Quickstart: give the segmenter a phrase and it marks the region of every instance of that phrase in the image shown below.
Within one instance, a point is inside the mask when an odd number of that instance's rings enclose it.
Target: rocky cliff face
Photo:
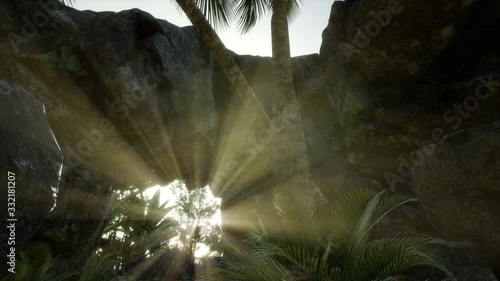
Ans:
[[[217,117],[212,96],[212,84],[213,66],[208,52],[198,39],[194,30],[190,28],[179,28],[164,21],[158,21],[146,13],[136,10],[119,13],[109,13],[81,12],[49,2],[49,7],[33,7],[20,18],[18,9],[2,7],[2,25],[8,28],[2,37],[2,78],[8,81],[14,81],[29,91],[47,107],[48,118],[65,154],[66,164],[74,167],[87,163],[104,171],[112,180],[115,186],[132,184],[141,186],[167,183],[176,178],[183,178],[203,184],[205,158],[210,152],[210,138],[214,133]],[[46,25],[36,25],[41,14],[49,19]],[[16,6],[26,6],[31,1],[20,1]],[[195,153],[199,159],[193,160]]]
[[[0,81],[0,118],[1,122],[0,131],[0,178],[4,184],[0,201],[5,207],[1,209],[0,214],[2,225],[0,255],[2,275],[7,273],[7,268],[15,267],[6,263],[15,261],[20,249],[35,237],[37,231],[48,217],[55,206],[56,201],[54,196],[57,192],[61,173],[63,157],[45,116],[43,105],[21,87],[4,81]]]
[[[326,76],[333,94],[339,120],[342,126],[347,159],[354,163],[385,169],[398,170],[399,156],[408,157],[409,152],[429,143],[437,142],[448,132],[498,120],[498,112],[494,110],[500,102],[496,93],[500,77],[498,71],[498,52],[494,47],[500,38],[490,28],[500,23],[496,13],[500,5],[495,1],[442,1],[431,7],[417,1],[370,1],[345,1],[334,3],[329,26],[324,30],[321,54]]]
[[[136,10],[114,13],[80,12],[52,1],[1,1],[0,6],[0,80],[25,90],[45,105],[46,115],[64,156],[64,167],[59,185],[56,208],[48,216],[43,209],[43,217],[32,224],[29,234],[36,235],[36,240],[49,241],[53,247],[54,254],[64,256],[68,261],[68,266],[74,268],[83,263],[98,239],[106,222],[111,190],[127,188],[132,185],[142,188],[160,184],[164,185],[175,179],[185,179],[191,189],[206,185],[215,139],[218,117],[212,92],[214,68],[210,55],[192,28],[180,28],[163,21],[158,21],[146,13]],[[2,129],[16,125],[19,131],[29,133],[33,125],[8,124],[8,117],[2,116]],[[20,106],[30,107],[30,104],[19,99]],[[49,200],[39,206],[54,205]],[[6,106],[6,97],[2,96],[1,104]],[[9,143],[11,139],[2,137],[2,141]],[[14,165],[4,161],[5,168]],[[20,154],[17,161],[24,159]],[[25,243],[20,243],[19,251]]]
[[[329,26],[324,30],[321,51],[321,61],[334,102],[336,116],[340,124],[341,147],[345,148],[342,155],[351,163],[376,169],[383,177],[383,184],[391,188],[415,192],[421,202],[422,220],[430,223],[435,230],[449,239],[472,241],[482,249],[481,254],[489,256],[490,263],[498,267],[498,258],[496,222],[500,217],[494,203],[499,197],[495,171],[499,161],[495,153],[498,142],[495,137],[500,103],[500,64],[498,48],[500,35],[491,29],[500,24],[500,3],[496,1],[434,1],[432,5],[417,1],[346,1],[333,3]]]
[[[99,13],[75,10],[50,1],[0,1],[0,79],[6,88],[31,95],[44,105],[47,118],[61,151],[50,145],[52,173],[64,155],[64,166],[60,180],[55,172],[37,188],[44,189],[59,184],[55,209],[46,204],[37,221],[29,224],[34,234],[23,239],[49,241],[55,252],[68,260],[67,267],[74,268],[82,264],[100,236],[109,209],[110,191],[131,186],[147,187],[183,178],[190,189],[210,184],[214,192],[223,198],[223,220],[229,221],[234,214],[241,220],[244,212],[251,221],[254,209],[267,206],[266,187],[272,184],[268,143],[255,131],[251,119],[208,50],[191,27],[180,28],[138,10]],[[498,258],[498,185],[497,131],[500,79],[500,35],[496,30],[500,25],[500,2],[492,0],[461,1],[434,1],[432,5],[419,1],[375,1],[352,0],[333,3],[330,21],[324,32],[320,54],[293,58],[294,81],[301,107],[311,169],[315,181],[331,201],[340,190],[366,186],[415,192],[422,204],[393,218],[389,224],[408,224],[415,221],[444,238],[470,241],[493,266]],[[272,103],[271,59],[235,55],[236,59],[269,114]],[[39,112],[27,122],[30,126],[43,119],[36,101],[23,101],[24,107]],[[474,269],[478,262],[459,261],[466,273],[492,274],[486,269]],[[1,113],[0,133],[12,127]],[[32,133],[46,134],[50,129],[41,123]],[[30,159],[34,170],[40,157],[31,152]],[[2,170],[16,166],[1,157]],[[17,124],[18,132],[32,131],[27,125]],[[11,101],[0,94],[0,107]]]

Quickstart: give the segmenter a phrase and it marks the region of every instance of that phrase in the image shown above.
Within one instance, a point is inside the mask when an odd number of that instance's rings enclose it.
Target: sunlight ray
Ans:
[[[253,123],[249,118],[245,109],[240,106],[232,106],[227,111],[223,118],[222,127],[231,133],[222,136],[215,158],[212,178],[209,184],[215,191],[218,195],[223,193],[229,191],[230,187],[239,180],[238,184],[258,178],[259,174],[263,174],[263,166],[266,161],[264,153],[266,147],[265,143],[261,143],[252,135]],[[233,102],[238,97],[233,97]]]
[[[177,160],[175,156],[175,152],[173,148],[171,138],[173,137],[169,133],[167,129],[168,128],[165,119],[161,116],[161,112],[159,107],[156,102],[155,107],[158,108],[151,113],[154,115],[154,120],[157,121],[157,127],[160,131],[161,135],[164,136],[162,146],[167,150],[166,154],[168,158],[167,160],[167,164],[165,168],[169,174],[173,175],[174,178],[181,178],[182,174]]]

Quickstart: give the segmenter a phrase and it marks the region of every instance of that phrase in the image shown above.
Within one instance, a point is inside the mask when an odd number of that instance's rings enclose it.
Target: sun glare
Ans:
[[[177,198],[172,189],[181,182],[177,180],[166,186],[161,186],[157,185],[149,188],[145,190],[144,195],[149,198],[152,198],[155,193],[160,189],[160,204],[167,201],[170,203],[166,206],[172,206],[176,204]],[[221,199],[213,196],[208,185],[202,189],[205,189],[208,201],[215,205],[220,205]],[[214,225],[221,225],[221,214],[220,207],[212,218],[210,222]]]
[[[156,192],[160,191],[160,203],[168,202],[167,207],[175,206],[179,202],[179,198],[176,193],[176,189],[179,185],[183,186],[184,184],[177,180],[166,186],[162,186],[156,185],[145,190],[144,195],[148,198],[152,198]],[[202,188],[204,195],[203,199],[206,203],[216,207],[217,210],[213,216],[207,220],[210,227],[221,226],[221,214],[220,207],[221,199],[213,196],[208,186]],[[198,243],[195,252],[195,257],[200,258],[213,255],[214,254],[206,244],[202,243]],[[172,217],[173,219],[180,220],[182,215],[177,212],[171,212],[168,216]],[[175,245],[179,245],[182,239],[179,237],[171,239],[171,244]],[[189,225],[181,223],[180,227],[185,230]]]

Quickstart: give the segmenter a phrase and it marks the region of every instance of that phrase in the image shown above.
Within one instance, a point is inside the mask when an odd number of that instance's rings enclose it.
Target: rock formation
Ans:
[[[0,1],[0,143],[0,167],[4,175],[6,169],[18,169],[31,180],[26,202],[42,201],[18,212],[31,219],[24,225],[28,234],[18,237],[21,248],[28,240],[49,242],[56,253],[67,260],[66,268],[79,268],[98,240],[106,221],[111,190],[167,184],[175,179],[184,179],[189,189],[208,185],[223,199],[223,221],[233,217],[255,219],[254,211],[267,204],[266,187],[272,184],[269,142],[255,130],[251,119],[219,67],[192,27],[180,28],[141,11],[106,12],[78,11],[53,1]],[[294,81],[301,108],[312,175],[330,201],[342,190],[366,186],[413,192],[420,198],[419,209],[411,208],[387,223],[405,225],[415,221],[442,238],[470,242],[479,250],[476,258],[456,263],[472,265],[462,280],[491,273],[479,260],[485,260],[498,271],[500,215],[494,201],[498,200],[498,138],[500,70],[500,2],[493,0],[436,0],[431,5],[423,1],[348,0],[333,2],[329,23],[324,32],[320,53],[293,58]],[[271,113],[272,97],[271,58],[234,55],[267,111]],[[60,191],[53,197],[50,188],[58,186]],[[65,167],[59,177],[63,154]],[[45,106],[47,123],[44,118],[41,103]],[[24,119],[12,118],[17,114],[24,114]],[[54,132],[59,148],[49,133]],[[19,137],[4,137],[8,133]]]
[[[497,226],[500,216],[494,202],[499,198],[495,172],[499,160],[494,151],[498,144],[496,123],[500,118],[498,108],[500,104],[500,65],[498,47],[500,35],[492,30],[500,24],[500,3],[496,1],[434,1],[432,6],[420,1],[394,1],[346,1],[333,3],[329,24],[325,30],[320,54],[325,77],[334,101],[336,116],[340,124],[341,147],[346,147],[343,154],[350,163],[378,169],[384,176],[383,184],[393,189],[415,192],[420,200],[421,220],[431,224],[438,233],[449,239],[472,242],[480,248],[480,255],[487,258],[498,271]]]
[[[52,212],[56,204],[55,195],[59,186],[59,181],[61,174],[63,156],[45,116],[45,110],[43,105],[21,87],[10,82],[0,80],[0,169],[2,184],[1,208],[0,215],[2,222],[0,257],[2,275],[7,272],[7,262],[11,262],[11,258],[14,254],[13,261],[17,260],[19,252],[35,236],[36,232]]]

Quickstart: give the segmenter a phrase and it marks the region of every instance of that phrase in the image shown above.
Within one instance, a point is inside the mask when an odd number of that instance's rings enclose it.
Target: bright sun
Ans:
[[[178,198],[173,190],[179,185],[183,185],[181,182],[177,180],[166,186],[161,186],[157,185],[149,188],[145,190],[144,195],[149,198],[152,198],[155,193],[159,190],[160,194],[160,203],[169,202],[166,207],[173,206],[178,203]],[[221,224],[220,199],[213,196],[208,186],[203,188],[205,196],[204,200],[209,204],[217,206],[217,210],[214,215],[210,218],[208,222],[210,226],[220,226]],[[209,247],[202,243],[198,243],[195,253],[195,258],[201,258],[212,254]],[[179,215],[175,213],[170,216],[175,219],[179,219]],[[180,227],[186,227],[185,225]],[[178,239],[173,239],[178,241]]]

